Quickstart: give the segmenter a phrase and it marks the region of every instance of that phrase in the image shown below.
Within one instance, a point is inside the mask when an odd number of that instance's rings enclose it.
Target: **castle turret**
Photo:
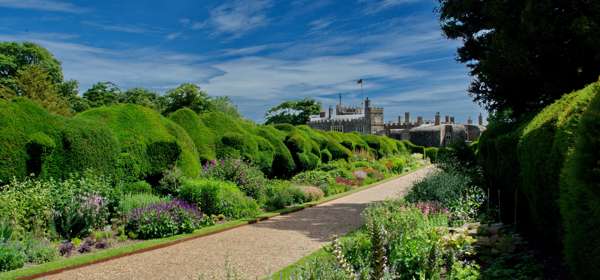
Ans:
[[[455,119],[454,116],[450,116],[450,123],[453,124],[455,123]]]
[[[405,124],[409,125],[410,123],[410,112],[405,112]]]
[[[435,123],[433,124],[437,125],[440,125],[440,113],[438,112],[436,112],[435,119]]]
[[[331,106],[329,106],[329,113],[328,118],[331,119],[333,114],[333,107]]]
[[[472,125],[473,122],[471,116],[469,116],[467,122],[467,124]]]
[[[422,116],[418,116],[417,119],[417,125],[419,125],[419,126],[423,124],[423,118]]]
[[[481,126],[483,126],[483,117],[481,113],[479,113],[478,120],[478,124]]]

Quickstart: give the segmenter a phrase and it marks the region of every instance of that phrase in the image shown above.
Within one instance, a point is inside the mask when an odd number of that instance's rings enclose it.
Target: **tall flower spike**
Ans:
[[[334,239],[332,243],[333,248],[333,252],[332,252],[335,257],[338,264],[350,279],[358,279],[357,275],[354,271],[352,266],[348,263],[343,253],[342,247],[337,236],[334,236]]]

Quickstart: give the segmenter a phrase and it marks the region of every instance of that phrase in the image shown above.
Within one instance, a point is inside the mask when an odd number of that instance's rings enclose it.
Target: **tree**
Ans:
[[[59,61],[46,49],[36,44],[28,42],[19,43],[15,42],[0,42],[0,85],[16,90],[16,78],[19,72],[32,65],[36,65],[45,71],[50,82],[54,84],[62,83],[63,79],[62,69]]]
[[[492,0],[480,1],[462,0],[440,0],[439,10],[442,30],[449,39],[462,39],[463,44],[458,50],[458,61],[467,64],[474,79],[469,89],[469,93],[475,100],[491,110],[501,110],[510,109],[517,117],[544,107],[562,95],[597,80],[600,71],[600,2],[585,0],[562,1],[556,0]]]
[[[321,103],[313,99],[305,98],[305,99],[294,101],[286,101],[268,110],[265,116],[266,120],[265,124],[288,123],[294,125],[298,125],[305,124],[309,121],[310,115],[320,114]]]
[[[241,117],[241,116],[237,108],[232,102],[230,98],[226,96],[219,96],[210,99],[211,105],[211,109],[215,111],[223,112],[227,115],[232,116],[237,118]]]
[[[131,88],[124,92],[120,97],[119,103],[127,103],[140,105],[151,108],[155,109],[159,109],[157,102],[158,98],[158,94],[147,89],[141,88]]]
[[[71,115],[71,109],[67,100],[58,94],[57,88],[49,74],[39,65],[30,65],[18,71],[16,78],[14,80],[14,88],[11,88],[3,86],[0,91],[0,95],[5,95],[10,98],[15,96],[26,97],[39,104],[50,112],[63,115]]]
[[[188,108],[198,113],[205,112],[210,110],[211,106],[210,100],[207,94],[203,91],[196,85],[191,83],[184,83],[174,89],[169,90],[166,94],[164,98],[165,106],[163,113],[166,115],[170,113],[174,112],[182,108]]]
[[[94,107],[107,106],[112,105],[118,103],[121,97],[121,91],[118,86],[111,82],[100,82],[95,84],[83,94],[83,98],[89,102],[89,106],[93,108]]]

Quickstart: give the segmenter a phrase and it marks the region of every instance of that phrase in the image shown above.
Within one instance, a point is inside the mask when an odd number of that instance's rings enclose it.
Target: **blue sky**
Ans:
[[[231,97],[245,117],[261,122],[267,109],[284,100],[311,97],[322,101],[325,106],[336,103],[338,94],[342,93],[344,103],[360,104],[361,98],[368,95],[375,105],[385,107],[385,120],[394,120],[406,110],[431,120],[436,111],[456,116],[457,121],[465,121],[468,116],[475,118],[482,109],[472,102],[466,91],[470,80],[466,67],[455,61],[455,52],[460,43],[443,38],[434,10],[438,1],[410,0],[379,0],[309,1],[305,0],[133,1],[0,0],[0,41],[34,41],[51,50],[62,63],[65,78],[78,80],[82,92],[97,81],[111,81],[123,88],[144,87],[163,92],[184,82],[194,82],[213,96],[222,95]],[[363,94],[355,81],[361,78],[365,80]]]

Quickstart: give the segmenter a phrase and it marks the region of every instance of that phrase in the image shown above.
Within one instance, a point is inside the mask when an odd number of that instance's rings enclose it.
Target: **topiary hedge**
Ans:
[[[198,152],[200,161],[204,162],[208,160],[216,159],[216,137],[213,131],[207,127],[195,112],[187,108],[177,110],[177,111],[169,115],[169,119],[181,126],[188,134],[193,141]]]
[[[600,168],[600,85],[596,85],[586,90],[594,91],[596,95],[582,116],[576,132],[577,138],[574,150],[569,154],[566,165],[562,173],[560,184],[560,211],[565,231],[564,248],[566,259],[571,269],[571,273],[578,279],[600,279],[600,238],[600,218]]]
[[[121,171],[125,175],[134,178],[149,178],[149,181],[158,181],[163,171],[174,165],[178,167],[186,176],[196,177],[200,169],[199,158],[194,143],[185,130],[170,120],[162,116],[153,110],[142,106],[127,104],[120,104],[114,106],[97,108],[86,111],[74,117],[76,119],[88,121],[98,125],[105,125],[118,139],[121,153],[119,159]]]

